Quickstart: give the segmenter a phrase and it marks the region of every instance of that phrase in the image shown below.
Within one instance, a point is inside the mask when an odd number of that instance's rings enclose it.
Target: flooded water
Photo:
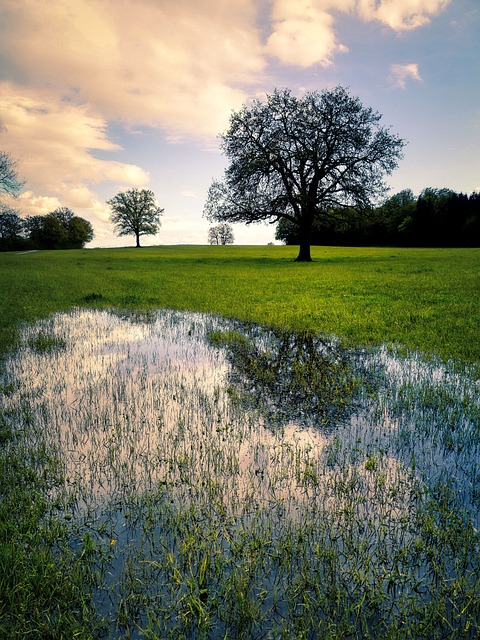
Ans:
[[[346,351],[334,340],[270,330],[199,314],[164,311],[147,315],[78,310],[23,328],[21,349],[6,362],[1,397],[3,415],[18,435],[8,446],[47,447],[62,469],[63,485],[52,487],[50,497],[61,517],[72,520],[72,546],[80,547],[87,531],[102,556],[103,583],[94,593],[99,613],[107,619],[112,637],[287,637],[303,624],[310,638],[332,617],[332,587],[343,605],[343,619],[353,624],[360,611],[369,629],[383,630],[400,623],[414,631],[416,612],[436,598],[442,583],[475,593],[477,583],[480,482],[479,381],[437,362],[426,362],[417,356],[402,359],[386,349]],[[449,593],[448,625],[467,625],[469,612]]]

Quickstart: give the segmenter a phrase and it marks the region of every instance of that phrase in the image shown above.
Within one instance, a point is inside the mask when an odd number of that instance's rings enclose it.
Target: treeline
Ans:
[[[446,189],[427,188],[416,198],[410,189],[404,190],[389,198],[385,203],[371,211],[360,215],[352,209],[341,209],[331,212],[319,222],[314,223],[312,231],[312,245],[380,246],[447,247],[480,247],[480,193],[473,193],[469,196]],[[299,244],[298,227],[287,220],[283,219],[278,222],[275,238],[291,245]]]
[[[43,249],[72,249],[83,248],[85,244],[93,239],[94,235],[93,228],[90,222],[76,215],[69,209],[65,207],[58,208],[46,215],[38,215],[21,218],[17,211],[1,204],[0,209],[0,251]]]

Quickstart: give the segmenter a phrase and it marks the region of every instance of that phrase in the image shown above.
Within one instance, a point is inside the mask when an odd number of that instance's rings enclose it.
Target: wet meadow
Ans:
[[[10,638],[477,638],[480,633],[480,391],[478,345],[479,251],[315,248],[313,265],[293,265],[289,247],[160,247],[143,250],[88,250],[0,256],[3,348],[0,375],[0,632]]]

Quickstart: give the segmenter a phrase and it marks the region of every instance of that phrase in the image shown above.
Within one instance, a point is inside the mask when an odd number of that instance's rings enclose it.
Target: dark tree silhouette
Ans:
[[[461,231],[461,237],[463,241],[464,246],[480,247],[480,192],[474,192],[469,196],[468,203],[468,214]]]
[[[22,248],[25,243],[22,235],[24,227],[24,222],[20,217],[18,211],[0,203],[0,250],[5,251],[12,249]]]
[[[209,220],[252,223],[265,220],[275,223],[284,218],[298,227],[300,244],[298,261],[310,261],[311,232],[315,220],[336,218],[338,210],[352,208],[361,215],[371,208],[371,201],[385,193],[384,176],[395,170],[405,142],[379,125],[380,115],[362,105],[358,98],[350,96],[346,89],[339,87],[332,90],[307,93],[302,99],[292,96],[290,90],[275,90],[264,102],[256,101],[232,115],[229,128],[222,136],[222,149],[229,161],[223,181],[214,181],[210,187],[204,213]]]
[[[339,211],[336,219],[317,218],[312,225],[312,244],[354,246],[403,246],[476,247],[480,246],[480,194],[475,192],[469,196],[444,188],[426,188],[416,198],[410,189],[403,190],[390,197],[382,204],[370,212],[368,216],[358,217],[352,209]],[[299,227],[283,217],[278,221],[275,238],[291,245],[299,244]]]
[[[85,244],[93,239],[94,235],[93,228],[90,222],[78,216],[74,216],[70,222],[68,228],[68,242],[71,248],[83,248]]]
[[[28,216],[23,223],[28,237],[29,243],[32,248],[49,249],[70,249],[83,248],[87,242],[90,242],[94,236],[93,228],[90,222],[82,218],[77,216],[69,209],[65,207],[61,207],[45,215]]]
[[[381,226],[383,226],[384,232],[379,234],[381,239],[388,243],[389,242],[405,243],[410,241],[411,226],[416,207],[416,199],[413,193],[410,189],[405,189],[388,198],[378,210],[378,218]]]
[[[114,224],[117,235],[121,236],[130,235],[135,235],[136,239],[136,247],[140,247],[140,236],[145,235],[155,235],[158,231],[160,227],[160,217],[164,210],[158,207],[153,191],[143,189],[132,189],[119,193],[106,202],[111,207],[112,211],[110,219]]]

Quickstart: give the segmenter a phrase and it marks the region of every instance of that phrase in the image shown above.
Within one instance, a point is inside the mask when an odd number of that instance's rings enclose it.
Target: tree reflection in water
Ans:
[[[351,355],[336,344],[311,334],[274,330],[269,331],[242,325],[240,331],[212,332],[208,336],[211,344],[224,348],[231,367],[227,379],[229,394],[233,401],[244,409],[256,411],[268,427],[282,427],[290,423],[320,428],[325,431],[330,431],[350,414],[353,408],[355,392],[359,385],[361,374],[357,364],[354,370]]]

